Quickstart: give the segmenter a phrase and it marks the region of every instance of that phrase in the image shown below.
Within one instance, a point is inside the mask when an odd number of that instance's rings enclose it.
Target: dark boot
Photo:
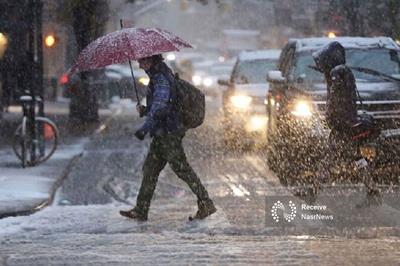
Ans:
[[[216,206],[215,208],[213,201],[210,199],[206,199],[208,200],[202,201],[198,200],[198,210],[194,216],[192,217],[191,215],[189,218],[190,221],[197,219],[203,219],[209,216],[217,211]]]
[[[121,215],[128,218],[134,219],[140,221],[147,221],[147,215],[142,214],[139,212],[134,208],[133,209],[126,211],[121,210],[120,212],[120,216]]]

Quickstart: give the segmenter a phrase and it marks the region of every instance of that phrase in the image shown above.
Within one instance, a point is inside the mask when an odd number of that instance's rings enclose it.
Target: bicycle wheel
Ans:
[[[58,138],[59,134],[56,125],[50,120],[44,117],[36,117],[35,122],[35,139],[32,138],[32,134],[28,131],[29,125],[29,121],[24,117],[23,121],[16,131],[14,135],[14,143],[13,147],[15,152],[17,156],[22,162],[23,167],[28,166],[33,166],[40,163],[45,161],[50,158],[55,151],[57,147],[58,143]]]
[[[12,146],[15,153],[17,157],[21,160],[22,166],[24,169],[27,165],[27,160],[28,142],[26,134],[27,134],[27,117],[23,117],[22,122],[17,128],[14,134],[13,144]]]
[[[37,154],[36,159],[33,164],[41,163],[47,160],[52,156],[56,149],[58,145],[59,132],[55,124],[50,119],[43,117],[37,117],[35,125],[36,130],[37,142]]]

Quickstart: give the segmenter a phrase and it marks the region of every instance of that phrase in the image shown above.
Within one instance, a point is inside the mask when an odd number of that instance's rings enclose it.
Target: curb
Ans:
[[[50,196],[50,197],[37,205],[28,210],[26,210],[4,213],[0,214],[0,219],[10,217],[23,216],[30,215],[41,210],[46,207],[52,204],[56,193],[59,187],[60,187],[72,168],[83,154],[85,152],[81,152],[71,158],[61,174],[54,183],[51,189]]]

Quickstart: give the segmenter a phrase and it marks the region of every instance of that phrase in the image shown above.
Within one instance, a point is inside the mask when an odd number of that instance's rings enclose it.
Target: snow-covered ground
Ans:
[[[53,156],[47,161],[37,166],[33,167],[22,168],[20,162],[11,149],[11,145],[7,145],[0,150],[0,217],[22,213],[29,213],[35,209],[39,209],[50,202],[54,195],[55,190],[66,174],[66,168],[71,163],[71,159],[83,153],[84,147],[89,141],[89,138],[81,138],[79,139],[70,140],[59,146]],[[128,99],[123,99],[115,98],[109,109],[101,110],[100,114],[107,117],[95,132],[95,134],[100,132],[106,128],[110,120],[119,115],[130,115],[135,117],[135,103]],[[46,102],[46,113],[53,115],[68,114],[68,104],[60,102]],[[7,114],[9,116],[15,115],[20,112],[19,107],[12,106]],[[66,142],[63,138],[62,142]]]
[[[193,223],[187,222],[187,217],[182,216],[182,209],[186,209],[184,203],[171,202],[167,203],[157,202],[154,206],[150,221],[143,223],[121,218],[118,213],[119,209],[128,207],[118,204],[79,206],[54,206],[28,217],[17,217],[0,220],[0,264],[9,265],[162,265],[220,265],[247,265],[251,264],[258,265],[398,265],[400,254],[400,242],[399,238],[357,239],[338,237],[331,238],[323,237],[272,235],[261,232],[257,234],[229,231],[230,224],[221,210],[207,220]]]
[[[53,205],[29,216],[11,217],[0,220],[0,265],[199,265],[400,265],[400,244],[399,231],[394,227],[387,228],[375,226],[360,228],[355,226],[334,231],[325,230],[312,235],[304,233],[308,224],[295,224],[294,229],[277,227],[266,223],[266,197],[290,194],[287,188],[281,186],[275,175],[266,166],[263,152],[230,153],[222,149],[216,114],[208,113],[206,124],[201,128],[188,132],[184,144],[189,161],[202,180],[216,204],[218,211],[203,221],[189,222],[187,217],[196,211],[196,199],[186,184],[177,178],[168,166],[160,175],[147,222],[137,222],[120,216],[118,211],[130,209],[134,204],[141,179],[141,169],[150,139],[139,141],[133,137],[133,132],[140,123],[135,117],[113,116],[93,135],[85,146],[84,155],[79,159],[59,190]],[[371,220],[399,220],[400,214],[398,206],[387,200],[382,206],[364,209],[357,214],[355,209],[342,207],[355,205],[339,195],[329,203],[336,218],[364,215]]]
[[[55,184],[65,175],[64,170],[67,166],[72,158],[82,153],[84,145],[89,139],[82,138],[78,140],[73,144],[67,144],[59,146],[54,155],[47,161],[42,164],[35,167],[28,167],[24,169],[20,166],[20,162],[14,154],[11,148],[0,150],[0,216],[21,212],[28,212],[32,209],[38,208],[42,205],[47,204],[53,193]]]

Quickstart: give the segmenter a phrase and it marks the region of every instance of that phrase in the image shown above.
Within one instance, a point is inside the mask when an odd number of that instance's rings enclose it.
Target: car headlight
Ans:
[[[234,107],[236,107],[240,109],[246,109],[250,104],[252,100],[253,99],[249,96],[243,95],[233,95],[235,96],[231,96],[230,100]]]
[[[204,78],[203,81],[203,85],[206,87],[210,87],[213,83],[212,79],[207,77],[208,78]]]
[[[147,86],[148,85],[150,80],[149,79],[148,77],[143,77],[139,78],[139,83],[141,83],[143,85]]]
[[[202,78],[201,77],[197,75],[193,75],[192,77],[192,81],[195,86],[197,86],[201,85],[202,81]]]
[[[312,107],[310,102],[304,100],[300,100],[295,102],[292,110],[291,113],[297,117],[304,118],[308,118],[312,116]]]
[[[275,101],[272,97],[270,100],[271,107],[272,106],[276,105],[275,104]],[[265,105],[269,105],[268,99],[265,99],[264,102]]]
[[[173,61],[177,58],[176,57],[174,53],[169,53],[166,58],[168,61]]]
[[[265,116],[252,116],[250,120],[249,129],[251,131],[260,131],[266,129],[267,121],[268,123],[268,118]]]

